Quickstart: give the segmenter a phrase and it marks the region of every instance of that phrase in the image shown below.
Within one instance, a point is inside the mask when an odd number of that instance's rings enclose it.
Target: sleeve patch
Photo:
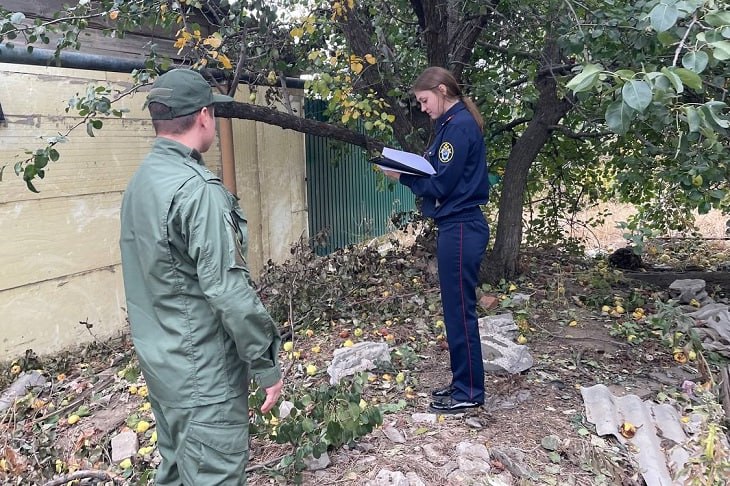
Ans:
[[[443,142],[440,146],[438,152],[439,161],[445,164],[451,161],[453,157],[454,153],[454,149],[452,145],[448,142]]]

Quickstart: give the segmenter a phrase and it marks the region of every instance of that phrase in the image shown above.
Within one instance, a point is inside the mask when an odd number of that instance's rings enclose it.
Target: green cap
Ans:
[[[233,102],[233,97],[213,93],[210,86],[199,72],[183,68],[171,70],[156,79],[147,97],[145,106],[152,102],[160,103],[170,108],[169,113],[152,117],[155,119],[171,119],[191,114],[204,107],[219,103]]]

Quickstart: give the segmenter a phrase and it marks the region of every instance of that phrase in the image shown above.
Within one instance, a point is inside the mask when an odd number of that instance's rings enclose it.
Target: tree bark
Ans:
[[[224,103],[216,106],[215,115],[224,118],[232,118],[256,121],[304,133],[330,138],[359,146],[367,150],[379,150],[383,148],[383,142],[350,129],[315,120],[307,119],[294,115],[290,115],[267,107],[238,102]]]
[[[549,69],[540,69],[535,84],[539,94],[533,117],[525,130],[512,149],[506,165],[501,198],[499,205],[499,214],[494,249],[482,264],[480,275],[482,281],[494,283],[502,279],[510,279],[519,274],[519,253],[522,240],[522,222],[524,201],[529,171],[537,156],[552,134],[551,126],[555,125],[569,112],[573,105],[571,100],[565,98],[559,99],[557,92],[557,82]],[[559,58],[559,49],[553,39],[547,39],[543,52],[544,66],[557,65]]]
[[[364,62],[364,68],[361,74],[361,81],[365,87],[373,90],[384,100],[388,103],[389,107],[388,111],[394,115],[395,119],[392,125],[394,134],[401,147],[412,152],[421,149],[408,140],[407,136],[414,131],[409,109],[402,106],[399,99],[395,98],[389,94],[393,90],[394,84],[400,84],[395,75],[388,66],[370,65]],[[367,54],[372,54],[376,52],[376,34],[372,24],[357,5],[353,10],[348,10],[342,24],[342,30],[353,53],[362,58]]]

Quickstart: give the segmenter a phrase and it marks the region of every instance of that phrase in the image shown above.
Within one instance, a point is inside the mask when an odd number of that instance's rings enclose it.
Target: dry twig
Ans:
[[[66,484],[71,481],[83,479],[95,479],[103,481],[112,481],[118,484],[124,484],[125,480],[121,477],[112,473],[106,471],[92,470],[81,470],[69,473],[43,484],[43,486],[61,486]]]

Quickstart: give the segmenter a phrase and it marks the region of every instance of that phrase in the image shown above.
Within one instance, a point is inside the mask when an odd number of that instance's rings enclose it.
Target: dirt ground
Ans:
[[[387,341],[394,346],[409,344],[417,354],[400,384],[384,376],[392,370],[374,370],[363,397],[372,403],[387,404],[404,400],[404,408],[384,415],[382,427],[346,446],[328,452],[332,464],[319,471],[304,471],[301,481],[308,485],[364,485],[384,469],[414,474],[427,486],[465,484],[448,478],[457,465],[457,445],[463,441],[484,445],[491,453],[492,472],[504,482],[473,484],[566,485],[643,484],[625,449],[609,438],[599,446],[592,425],[587,422],[579,388],[603,383],[616,395],[634,393],[645,399],[675,391],[681,384],[660,383],[651,376],[653,372],[679,368],[690,377],[699,373],[695,363],[677,364],[670,349],[656,338],[629,343],[625,334],[616,333],[616,326],[639,302],[650,315],[656,302],[668,299],[666,289],[651,288],[607,268],[597,273],[594,262],[538,252],[524,255],[525,275],[517,282],[479,290],[481,295],[493,296],[502,304],[493,310],[479,309],[482,315],[512,311],[534,359],[534,365],[519,375],[486,375],[488,400],[484,407],[459,416],[441,416],[433,423],[416,422],[413,414],[428,413],[429,391],[449,382],[449,356],[434,324],[437,312],[426,319],[426,331],[418,333],[413,320],[389,318],[399,310],[386,314],[389,338],[381,330],[382,322],[357,323],[341,320],[308,335],[303,328],[294,333],[294,350],[302,350],[297,359],[282,352],[282,366],[288,370],[288,386],[315,386],[328,380],[324,371],[334,352],[358,325],[364,329],[364,339]],[[159,458],[151,441],[155,421],[146,402],[142,377],[134,370],[134,355],[127,335],[113,340],[88,346],[52,357],[38,358],[31,353],[6,365],[0,381],[0,390],[6,388],[19,372],[40,368],[51,383],[40,393],[27,395],[21,403],[0,415],[0,483],[9,485],[50,484],[51,477],[79,470],[100,472],[94,484],[145,484]],[[251,451],[249,485],[290,484],[268,470],[292,448],[254,437]],[[419,280],[399,269],[399,273],[368,277],[378,301],[392,303],[391,292],[400,292],[404,302],[415,294],[438,297],[435,279],[423,277],[417,292],[394,283]],[[150,448],[146,457],[134,458],[127,470],[110,460],[110,438],[121,430],[138,430],[141,446]],[[627,304],[624,315],[611,315],[601,310],[598,295]],[[730,250],[726,246],[710,248],[700,253],[730,262]],[[524,309],[507,305],[514,292],[530,294],[530,302]],[[314,376],[307,376],[304,365],[314,363],[321,370]],[[555,450],[544,447],[547,436],[557,437]],[[139,422],[147,422],[151,427],[140,432]]]

